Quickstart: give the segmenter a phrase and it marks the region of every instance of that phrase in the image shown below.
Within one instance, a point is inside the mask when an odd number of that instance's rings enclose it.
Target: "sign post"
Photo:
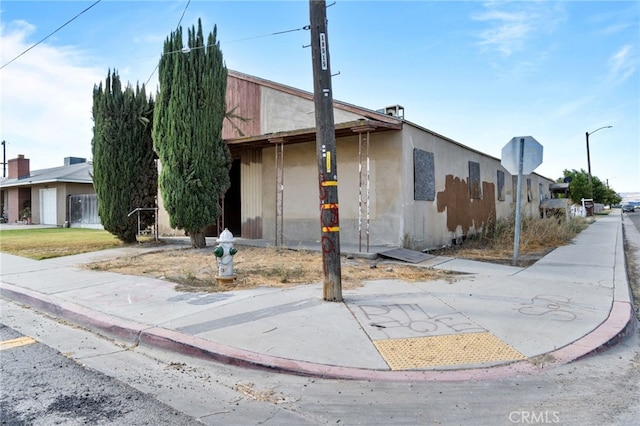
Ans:
[[[517,174],[517,188],[516,201],[515,222],[514,239],[513,266],[517,266],[519,253],[519,244],[521,221],[522,176],[533,172],[542,162],[543,147],[532,136],[525,136],[521,137],[514,137],[503,147],[502,152],[501,164],[507,171],[513,175]]]

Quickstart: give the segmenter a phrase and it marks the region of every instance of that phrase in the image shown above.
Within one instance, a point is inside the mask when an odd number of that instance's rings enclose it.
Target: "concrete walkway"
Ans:
[[[343,291],[344,303],[323,302],[321,285],[305,285],[287,289],[263,288],[215,293],[198,293],[175,291],[175,284],[157,279],[85,270],[79,264],[120,255],[132,249],[119,249],[41,261],[1,254],[0,295],[129,343],[153,346],[241,366],[328,378],[380,380],[432,380],[449,381],[491,378],[530,373],[574,360],[610,345],[635,329],[636,323],[624,262],[622,220],[619,210],[600,217],[570,244],[560,247],[527,269],[444,257],[429,258],[418,266],[463,272],[456,280],[409,283],[397,280],[375,281],[356,289]]]

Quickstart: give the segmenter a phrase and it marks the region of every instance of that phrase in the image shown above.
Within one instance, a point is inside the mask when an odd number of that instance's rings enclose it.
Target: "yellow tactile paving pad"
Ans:
[[[398,339],[388,339],[374,341],[375,346],[392,370],[402,370],[454,365],[485,363],[489,362],[522,360],[527,358],[513,348],[490,333],[473,333]]]

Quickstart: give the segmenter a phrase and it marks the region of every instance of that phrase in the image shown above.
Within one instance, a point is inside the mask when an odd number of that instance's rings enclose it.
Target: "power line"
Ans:
[[[186,5],[181,16],[177,26],[175,27],[178,28],[179,28],[181,24],[182,20],[184,17],[186,13],[186,11],[189,5],[191,0],[188,0]]]
[[[261,38],[278,35],[291,32],[303,30],[308,30],[310,26],[306,26],[289,30],[281,31],[263,35],[249,37],[247,38],[230,41],[220,41],[221,45],[251,40]],[[185,47],[180,50],[171,51],[164,53],[164,55],[168,54],[179,53],[187,53],[193,50],[202,49],[213,46],[215,45],[202,45],[204,46],[189,47]]]
[[[37,42],[15,57],[8,62],[1,66],[0,69],[4,68],[19,58],[38,45],[43,42],[63,28],[80,16],[102,1],[103,0],[97,0],[91,5],[75,16],[51,33],[45,37],[41,40]]]
[[[229,41],[219,41],[222,45],[262,38],[279,35],[292,32],[304,30],[309,30],[311,26],[307,25],[299,28],[292,29],[266,34],[240,39]],[[189,47],[185,47],[180,50],[170,51],[163,54],[164,55],[168,54],[181,53],[187,53],[193,50],[204,49],[215,45],[204,45],[191,48]],[[148,84],[151,78],[159,66],[157,64],[156,67],[149,78],[146,84]]]
[[[186,5],[183,11],[178,23],[176,27],[176,31],[180,26],[182,21],[186,13],[187,9],[190,4],[191,0],[188,0]],[[155,73],[159,66],[158,62],[155,67],[145,84],[145,86],[147,86],[152,77]]]
[[[221,44],[228,44],[232,43],[239,42],[261,38],[273,36],[287,33],[296,31],[305,30],[309,30],[311,26],[307,25],[299,28],[282,31],[272,33],[268,34],[250,37],[247,38],[230,41],[225,42],[221,42]],[[173,52],[169,52],[167,53],[171,53]]]

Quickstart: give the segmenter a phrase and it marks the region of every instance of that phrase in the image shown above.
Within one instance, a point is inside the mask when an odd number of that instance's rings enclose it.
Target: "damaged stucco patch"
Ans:
[[[490,218],[495,217],[496,208],[495,203],[495,184],[488,182],[482,182],[482,199],[471,199],[470,189],[467,181],[451,175],[447,175],[445,179],[445,190],[437,193],[437,207],[439,214],[446,210],[447,224],[447,229],[451,232],[455,232],[458,227],[462,228],[463,235],[467,235],[469,229],[473,228],[477,230],[482,227],[488,222]]]

